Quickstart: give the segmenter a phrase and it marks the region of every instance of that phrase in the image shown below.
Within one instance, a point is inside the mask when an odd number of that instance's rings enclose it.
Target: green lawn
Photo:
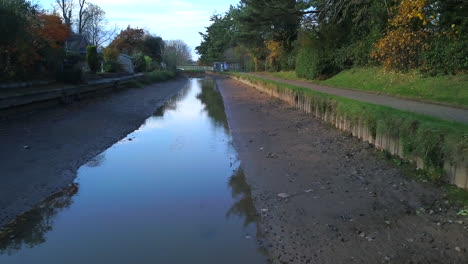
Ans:
[[[407,73],[385,72],[380,68],[358,68],[343,71],[329,79],[322,81],[309,81],[314,83],[373,92],[414,99],[453,105],[468,108],[468,75],[424,77],[417,73]],[[296,76],[295,72],[288,72],[266,73],[269,75],[281,78],[295,80],[304,80]]]

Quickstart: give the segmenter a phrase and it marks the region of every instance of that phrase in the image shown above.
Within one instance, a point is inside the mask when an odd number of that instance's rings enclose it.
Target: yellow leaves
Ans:
[[[428,0],[398,0],[399,2],[396,15],[389,23],[391,26],[386,33],[374,46],[375,50],[372,52],[371,57],[381,62],[386,69],[406,69],[419,67],[420,62],[420,53],[428,48],[427,41],[429,32],[423,28],[428,25],[430,21],[426,15],[426,10],[428,6]],[[414,25],[419,25],[416,29]]]
[[[268,60],[270,64],[271,64],[280,57],[282,51],[282,47],[280,42],[272,40],[267,40],[266,42],[265,40],[265,45],[268,51],[269,51]]]
[[[427,46],[424,41],[427,37],[427,32],[421,30],[414,32],[404,28],[399,28],[388,32],[386,36],[381,39],[375,44],[375,48],[371,55],[372,58],[376,59],[382,63],[386,69],[404,69],[419,67],[420,53],[427,48]]]
[[[427,0],[401,0],[398,8],[398,12],[396,16],[391,20],[390,24],[396,27],[403,26],[407,26],[412,23],[413,19],[416,18],[422,21],[427,23],[425,13],[425,7],[428,5]]]

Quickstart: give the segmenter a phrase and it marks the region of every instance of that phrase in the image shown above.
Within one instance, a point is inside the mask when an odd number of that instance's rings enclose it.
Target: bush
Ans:
[[[456,74],[456,73],[468,70],[468,39],[450,39],[446,37],[440,36],[431,41],[429,50],[424,52],[422,57],[423,63],[422,72],[430,75],[445,74]]]
[[[87,49],[86,59],[91,72],[94,73],[95,73],[98,71],[99,67],[99,61],[98,57],[97,50],[96,46],[88,46]]]
[[[298,53],[296,61],[296,73],[298,77],[303,78],[309,79],[326,78],[338,72],[339,70],[334,61],[333,52],[327,50],[323,48],[317,48],[310,45],[305,45],[300,47]]]
[[[117,49],[113,48],[104,48],[102,52],[104,62],[103,65],[103,70],[106,72],[116,72],[120,71],[120,67],[121,67],[118,60],[119,52]]]
[[[152,58],[146,55],[144,56],[145,64],[145,71],[150,71],[154,70],[152,60]]]
[[[427,46],[428,34],[425,30],[412,31],[405,28],[400,28],[387,32],[387,35],[375,44],[376,49],[372,52],[372,57],[383,63],[383,66],[387,69],[408,70],[418,68],[421,64],[421,59],[423,51],[427,50],[428,44]]]
[[[82,71],[80,68],[76,67],[73,68],[64,70],[63,75],[63,81],[67,83],[80,83],[82,80]]]
[[[175,77],[176,75],[176,73],[172,71],[151,71],[153,72],[148,72],[144,74],[142,78],[139,79],[139,82],[145,84],[149,84],[162,81],[165,81]]]
[[[146,62],[143,54],[142,53],[138,53],[133,56],[133,62],[134,68],[136,72],[145,72],[146,70]]]
[[[57,74],[56,79],[63,82],[68,83],[79,83],[82,81],[83,77],[82,70],[81,68],[84,62],[84,58],[82,55],[75,53],[70,53],[68,54],[67,54],[64,61],[63,68],[62,70],[57,72]]]

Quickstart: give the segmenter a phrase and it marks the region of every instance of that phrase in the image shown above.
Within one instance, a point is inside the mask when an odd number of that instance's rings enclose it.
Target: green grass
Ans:
[[[309,82],[337,87],[348,88],[365,91],[385,94],[424,101],[439,103],[468,108],[468,75],[462,74],[454,76],[449,75],[430,77],[424,77],[420,74],[415,72],[408,73],[386,72],[381,68],[375,67],[373,68],[357,68],[343,71],[327,80],[321,81],[313,80]],[[304,80],[296,76],[294,71],[287,72],[267,73],[269,75],[280,78],[294,80]]]
[[[345,117],[355,124],[360,121],[365,123],[375,137],[376,132],[400,138],[402,141],[404,154],[408,156],[416,156],[423,159],[427,168],[428,174],[432,181],[440,181],[443,177],[443,163],[445,160],[453,162],[468,162],[468,125],[456,122],[448,121],[424,115],[399,110],[384,106],[372,104],[319,92],[302,87],[277,82],[259,77],[255,77],[238,73],[232,73],[231,75],[246,79],[254,83],[258,83],[266,87],[280,91],[286,89],[292,90],[297,95],[310,97],[313,107],[318,107],[320,112],[331,111]]]

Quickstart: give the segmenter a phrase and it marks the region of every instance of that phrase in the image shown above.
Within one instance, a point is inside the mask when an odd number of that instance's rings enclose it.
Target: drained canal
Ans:
[[[256,237],[256,227],[257,215],[250,196],[250,188],[247,184],[232,144],[221,95],[211,80],[201,79],[191,79],[188,86],[159,109],[138,129],[79,169],[75,183],[40,204],[32,210],[18,217],[16,221],[0,231],[0,264],[16,263],[185,263],[264,263],[265,259]]]

